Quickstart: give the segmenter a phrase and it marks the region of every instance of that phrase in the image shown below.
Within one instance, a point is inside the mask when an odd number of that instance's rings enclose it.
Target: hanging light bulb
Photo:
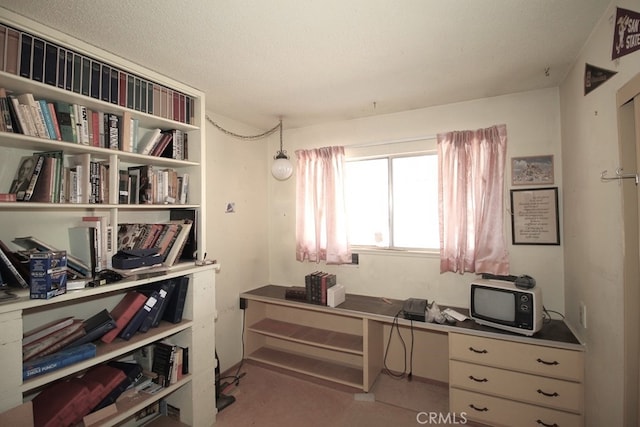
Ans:
[[[272,175],[277,179],[282,181],[288,179],[292,175],[293,171],[293,166],[288,157],[286,153],[283,149],[282,134],[282,121],[281,119],[279,125],[280,129],[280,148],[274,157],[274,162],[271,169]]]

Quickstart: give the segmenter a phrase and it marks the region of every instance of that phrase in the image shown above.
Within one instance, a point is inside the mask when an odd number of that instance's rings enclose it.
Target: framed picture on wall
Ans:
[[[553,186],[548,188],[538,188],[511,190],[512,241],[514,245],[560,245],[559,215],[558,202],[558,188]]]
[[[553,155],[539,155],[541,156],[518,157],[511,158],[512,185],[550,185],[554,183],[554,168]]]

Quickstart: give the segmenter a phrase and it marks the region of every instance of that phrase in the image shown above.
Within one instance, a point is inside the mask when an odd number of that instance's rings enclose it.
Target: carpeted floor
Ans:
[[[422,412],[422,420],[426,420],[429,413],[441,413],[446,416],[448,409],[448,386],[417,380],[409,381],[405,379],[399,380],[384,374],[380,375],[370,393],[364,395],[361,390],[338,386],[283,372],[251,362],[245,362],[239,371],[245,373],[237,386],[229,385],[224,392],[237,398],[235,402],[218,413],[215,427],[258,426],[263,427],[287,427],[291,426],[320,427],[395,427],[425,425],[417,421],[418,414]]]

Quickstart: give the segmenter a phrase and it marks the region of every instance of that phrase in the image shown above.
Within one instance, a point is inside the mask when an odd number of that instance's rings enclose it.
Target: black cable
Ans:
[[[412,379],[413,359],[414,340],[414,336],[413,319],[410,320],[411,340],[410,361],[410,368],[408,376],[409,381],[413,380]]]
[[[545,309],[547,308],[543,306],[543,311],[546,316],[545,322],[547,322],[547,323],[552,320],[551,317],[550,313],[554,313],[560,316],[563,321],[565,319],[565,315],[557,311]]]
[[[241,360],[234,375],[227,376],[220,378],[220,381],[228,379],[232,379],[236,386],[239,385],[239,381],[244,374],[241,375],[240,372],[244,362],[245,346],[244,340],[244,336],[246,317],[246,310],[242,310],[243,314],[242,318],[241,339]]]
[[[405,377],[407,365],[406,364],[406,345],[404,340],[400,332],[398,321],[398,317],[402,311],[401,309],[394,317],[389,334],[387,345],[385,351],[383,363],[385,372],[392,377],[400,379]],[[402,373],[396,373],[390,370],[387,366],[387,358],[394,326],[395,326],[398,333],[399,338],[402,343],[404,351],[404,368]]]

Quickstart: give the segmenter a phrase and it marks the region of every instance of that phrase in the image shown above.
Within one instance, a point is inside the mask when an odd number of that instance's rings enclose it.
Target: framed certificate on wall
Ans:
[[[535,188],[511,190],[512,241],[514,245],[522,244],[529,245],[560,245],[558,199],[558,188],[553,186],[548,188]]]

